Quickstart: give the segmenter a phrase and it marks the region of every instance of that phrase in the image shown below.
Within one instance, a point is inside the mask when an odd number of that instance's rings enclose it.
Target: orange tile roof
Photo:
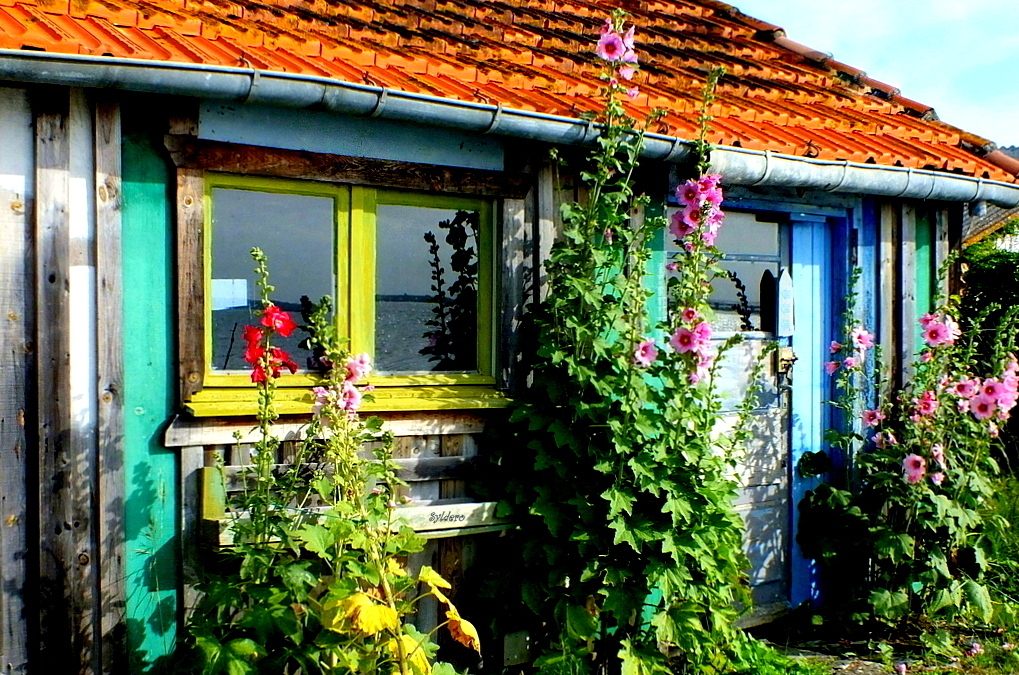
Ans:
[[[732,6],[710,0],[245,0],[0,0],[0,48],[17,49],[243,67],[320,76],[438,96],[573,117],[597,107],[598,67],[593,49],[601,24],[613,6],[627,9],[635,26],[643,71],[636,77],[641,93],[631,106],[636,116],[658,106],[668,110],[661,132],[687,138],[694,136],[694,114],[706,71],[719,64],[727,67],[713,111],[716,118],[710,140],[719,144],[823,158],[946,170],[1012,182],[1015,167],[985,156],[989,141],[936,120],[932,108],[900,96],[896,89],[787,38],[779,27],[745,16]]]

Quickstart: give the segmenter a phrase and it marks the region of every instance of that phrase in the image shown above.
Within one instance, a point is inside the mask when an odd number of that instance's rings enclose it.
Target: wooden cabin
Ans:
[[[787,38],[782,30],[714,0],[567,1],[379,0],[369,3],[94,0],[7,0],[0,4],[0,379],[0,660],[5,672],[142,672],[171,652],[203,564],[202,549],[224,537],[225,499],[247,462],[255,394],[238,358],[237,338],[257,298],[247,247],[267,249],[280,303],[294,308],[302,295],[337,297],[336,322],[355,350],[376,355],[376,410],[399,437],[395,451],[410,485],[410,517],[431,542],[420,558],[454,578],[469,572],[471,557],[508,526],[464,479],[482,429],[527,385],[519,368],[530,348],[518,329],[528,304],[542,295],[545,256],[556,236],[560,203],[584,196],[576,161],[560,167],[551,157],[581,158],[597,131],[583,116],[599,107],[595,40],[608,11],[618,5],[631,13],[642,67],[629,108],[638,119],[657,107],[667,112],[648,134],[639,181],[657,211],[675,208],[673,187],[690,175],[700,89],[710,67],[726,66],[712,109],[712,170],[724,174],[728,218],[719,240],[735,282],[715,290],[719,322],[751,338],[726,368],[727,386],[738,391],[753,354],[765,340],[779,339],[782,349],[769,371],[771,393],[758,412],[758,439],[746,458],[738,507],[745,516],[757,623],[819,596],[818,575],[796,550],[794,506],[812,483],[794,471],[801,454],[824,448],[827,348],[839,321],[851,268],[861,268],[859,318],[879,335],[892,374],[919,344],[915,319],[930,307],[938,265],[959,242],[967,203],[1019,204],[1018,163],[880,81]],[[430,274],[451,251],[431,253],[426,237],[466,213],[477,261],[475,320],[456,335],[468,347],[455,360],[429,360]],[[312,374],[302,371],[279,382],[284,439],[310,415]],[[498,639],[486,661],[494,669],[526,660],[526,635]],[[661,241],[656,251],[663,270],[671,245]]]

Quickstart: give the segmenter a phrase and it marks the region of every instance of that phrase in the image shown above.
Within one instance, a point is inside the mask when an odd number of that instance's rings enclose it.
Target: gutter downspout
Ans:
[[[40,83],[77,87],[118,89],[276,107],[323,110],[346,115],[371,117],[535,140],[551,144],[587,145],[597,136],[597,126],[585,120],[431,96],[307,75],[280,73],[243,68],[0,49],[0,81]],[[983,200],[1007,207],[1019,206],[1019,185],[936,171],[814,159],[722,146],[711,152],[711,171],[724,174],[726,184],[781,186],[897,197],[967,202]],[[643,157],[677,164],[693,160],[693,142],[661,134],[646,134]]]

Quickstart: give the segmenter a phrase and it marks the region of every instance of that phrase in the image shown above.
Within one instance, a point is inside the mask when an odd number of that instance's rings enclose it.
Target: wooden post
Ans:
[[[912,377],[912,362],[917,349],[916,329],[917,311],[917,252],[916,241],[917,219],[916,207],[912,204],[904,204],[901,208],[899,257],[900,303],[898,318],[900,327],[899,336],[899,371],[904,381]]]
[[[95,462],[93,440],[74,416],[71,375],[71,226],[72,204],[70,191],[71,149],[72,107],[76,116],[82,113],[79,105],[73,106],[66,88],[40,89],[32,101],[35,114],[37,168],[36,173],[36,325],[38,438],[40,571],[38,604],[40,614],[39,671],[89,673],[96,672],[96,556],[93,517]]]
[[[878,292],[879,308],[878,315],[880,323],[879,340],[883,353],[882,379],[887,390],[879,393],[882,397],[888,394],[887,388],[896,386],[894,380],[898,371],[897,365],[898,307],[897,298],[898,279],[896,267],[898,240],[898,212],[894,205],[889,203],[882,203],[879,208],[879,247]]]
[[[124,520],[125,499],[124,468],[123,372],[121,258],[121,134],[119,105],[115,99],[103,97],[95,102],[95,175],[97,308],[96,313],[98,435],[98,513],[97,526],[100,558],[101,646],[103,673],[123,672],[126,664],[125,625],[126,601],[124,551],[125,543]]]
[[[34,363],[31,355],[35,322],[31,213],[32,118],[25,90],[0,88],[0,243],[0,381],[3,385],[0,389],[0,670],[7,675],[24,675],[28,668],[29,644],[29,624],[26,614],[37,602],[26,605],[24,591],[27,576],[29,511],[28,500],[30,442],[33,402],[29,401],[34,375]]]
[[[204,307],[204,184],[202,171],[191,169],[177,169],[177,249],[178,271],[179,350],[181,387],[181,401],[187,401],[196,393],[202,390],[204,367],[205,312]]]
[[[538,172],[537,205],[537,237],[536,258],[534,267],[537,278],[534,301],[543,300],[547,294],[547,278],[544,265],[549,258],[557,229],[558,215],[558,204],[556,199],[555,168],[551,162],[544,162]]]
[[[499,300],[498,304],[500,321],[498,340],[498,360],[497,369],[499,386],[511,392],[518,390],[520,386],[518,372],[521,354],[520,343],[520,326],[525,300],[525,290],[530,242],[530,228],[526,218],[525,199],[504,199],[501,222],[501,233],[499,251]]]

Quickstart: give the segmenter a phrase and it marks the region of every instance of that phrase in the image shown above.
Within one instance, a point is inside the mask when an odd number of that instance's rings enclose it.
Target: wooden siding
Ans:
[[[10,675],[27,674],[30,651],[29,635],[34,633],[28,618],[31,608],[24,593],[28,576],[30,523],[28,486],[33,482],[27,459],[32,456],[34,405],[29,399],[34,382],[34,363],[31,346],[35,336],[35,314],[33,285],[34,271],[32,225],[33,181],[31,173],[34,154],[30,105],[27,91],[0,87],[0,249],[0,382],[4,383],[0,391],[0,590],[0,663]]]

